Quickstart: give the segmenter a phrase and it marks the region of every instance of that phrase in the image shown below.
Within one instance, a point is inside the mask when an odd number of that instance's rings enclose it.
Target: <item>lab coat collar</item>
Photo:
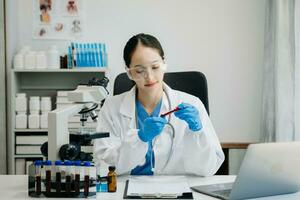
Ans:
[[[136,90],[136,86],[134,86],[131,90],[126,93],[124,98],[121,104],[120,111],[121,114],[131,118],[134,118],[135,116],[135,102]]]
[[[126,93],[124,98],[121,104],[120,111],[121,114],[131,118],[135,118],[135,110],[136,110],[135,106],[136,90],[136,86],[134,86],[131,90]],[[162,113],[169,111],[170,108],[174,109],[177,105],[177,97],[172,89],[165,83],[163,83],[164,92],[162,105],[161,112]],[[169,103],[170,101],[171,105],[169,105]],[[169,97],[169,101],[168,99]]]

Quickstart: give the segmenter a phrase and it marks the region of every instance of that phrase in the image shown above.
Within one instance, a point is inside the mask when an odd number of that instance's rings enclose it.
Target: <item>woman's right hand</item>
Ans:
[[[149,117],[144,120],[144,128],[143,130],[139,130],[138,133],[139,138],[144,142],[148,142],[153,140],[152,139],[161,133],[164,127],[167,122],[168,121],[164,118],[160,117]]]

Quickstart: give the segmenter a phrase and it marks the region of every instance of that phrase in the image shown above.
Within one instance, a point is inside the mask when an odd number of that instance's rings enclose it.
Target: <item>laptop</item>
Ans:
[[[263,197],[284,194],[292,193],[300,191],[300,142],[286,142],[284,143],[271,143],[253,144],[249,145],[239,172],[234,183],[217,184],[209,185],[205,185],[190,187],[195,191],[226,200],[237,200],[242,199]]]

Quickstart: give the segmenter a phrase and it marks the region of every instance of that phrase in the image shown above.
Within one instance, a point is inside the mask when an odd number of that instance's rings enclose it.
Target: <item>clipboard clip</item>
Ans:
[[[162,199],[166,198],[164,199],[174,199],[178,197],[180,195],[176,194],[167,194],[156,193],[152,194],[141,194],[140,197],[144,199],[154,199],[158,198]]]

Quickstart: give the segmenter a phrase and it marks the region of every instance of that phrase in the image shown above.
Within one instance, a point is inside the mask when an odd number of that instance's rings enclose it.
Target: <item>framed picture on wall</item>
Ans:
[[[84,31],[84,19],[83,0],[33,0],[33,25],[32,30],[34,39],[64,39],[68,40],[76,38],[82,36]]]

